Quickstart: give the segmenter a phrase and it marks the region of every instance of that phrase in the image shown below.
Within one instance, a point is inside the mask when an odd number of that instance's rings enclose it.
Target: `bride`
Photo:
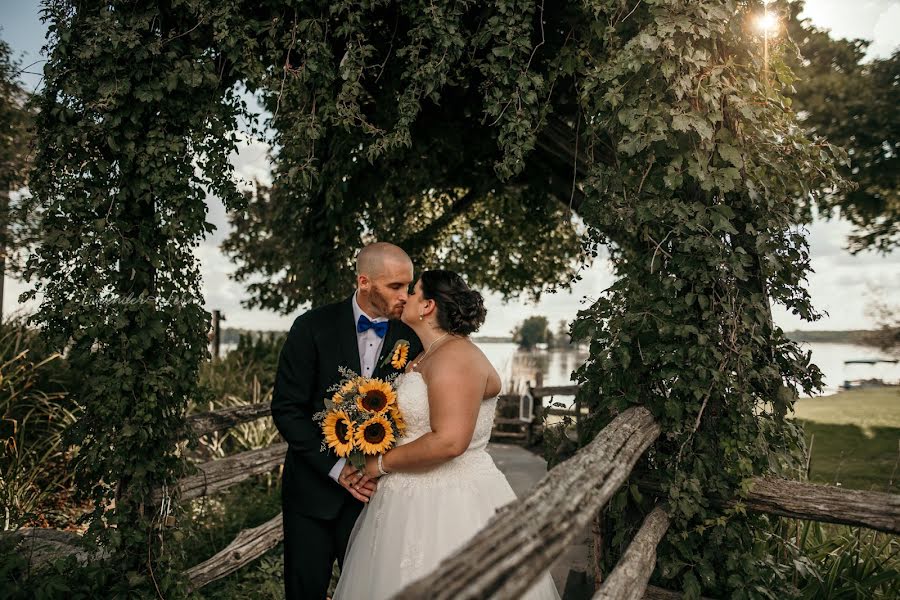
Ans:
[[[350,482],[360,486],[378,477],[377,490],[356,521],[333,600],[376,600],[389,598],[433,570],[484,527],[497,509],[515,499],[515,493],[486,451],[502,380],[484,355],[467,337],[483,323],[486,313],[480,293],[470,290],[458,273],[436,270],[423,272],[404,308],[402,320],[415,330],[425,349],[398,379],[398,402],[407,426],[406,434],[384,456],[368,457],[364,471],[349,474]],[[549,574],[544,574],[524,597],[530,600],[558,600],[559,596]]]

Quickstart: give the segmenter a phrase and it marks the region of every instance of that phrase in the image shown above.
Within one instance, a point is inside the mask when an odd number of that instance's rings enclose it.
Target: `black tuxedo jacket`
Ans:
[[[323,410],[328,388],[340,381],[339,366],[345,366],[360,374],[361,369],[351,296],[343,301],[312,309],[295,320],[280,353],[271,406],[274,423],[289,446],[285,460],[282,481],[282,501],[284,510],[322,519],[335,518],[344,502],[358,502],[328,474],[339,458],[329,449],[319,451],[324,438],[319,424],[312,420],[313,413]],[[391,320],[372,377],[382,377],[398,371],[389,364],[382,366],[399,339],[406,339],[410,344],[409,361],[422,351],[421,343],[413,331],[399,320]]]

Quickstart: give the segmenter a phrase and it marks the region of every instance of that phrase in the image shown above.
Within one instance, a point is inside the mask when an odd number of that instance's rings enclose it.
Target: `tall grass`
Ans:
[[[44,351],[36,333],[28,329],[21,318],[0,322],[0,505],[3,530],[16,529],[23,526],[47,524],[48,518],[62,512],[60,497],[64,496],[71,479],[65,465],[70,457],[63,444],[62,433],[75,419],[75,409],[62,388],[64,382],[65,362],[59,353]]]
[[[863,528],[784,518],[777,520],[771,531],[763,533],[760,540],[781,565],[793,565],[793,572],[789,597],[818,600],[843,599],[900,598],[900,537]]]
[[[208,399],[191,407],[192,413],[252,404],[270,402],[279,354],[284,341],[284,334],[264,334],[259,336],[241,335],[237,347],[222,358],[203,364],[199,379],[207,394]],[[265,447],[280,440],[279,434],[270,418],[263,418],[202,437],[200,443],[205,455],[210,458],[222,457],[232,453]]]

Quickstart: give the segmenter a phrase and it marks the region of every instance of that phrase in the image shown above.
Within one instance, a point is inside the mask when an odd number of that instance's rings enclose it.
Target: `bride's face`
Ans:
[[[421,284],[420,279],[409,292],[402,316],[402,321],[411,326],[419,322],[419,317],[424,311],[430,301],[423,299]]]

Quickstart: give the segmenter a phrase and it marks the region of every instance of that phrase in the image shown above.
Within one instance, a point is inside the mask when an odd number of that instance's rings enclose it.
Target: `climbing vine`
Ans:
[[[588,135],[609,140],[616,150],[616,161],[593,164],[586,184],[588,197],[603,198],[581,213],[592,228],[592,243],[609,246],[618,280],[594,305],[580,314],[575,333],[591,341],[591,358],[577,375],[584,384],[583,400],[594,408],[593,423],[582,432],[590,438],[617,412],[636,403],[648,407],[662,424],[663,435],[633,475],[633,482],[649,477],[661,484],[673,518],[672,532],[660,548],[658,565],[662,580],[673,580],[693,598],[704,592],[723,597],[781,597],[790,590],[784,571],[754,549],[754,529],[766,530],[767,516],[746,516],[739,507],[727,514],[708,499],[738,496],[751,477],[770,474],[795,478],[804,440],[797,427],[785,419],[799,391],[812,392],[821,384],[820,374],[804,352],[773,324],[770,303],[780,304],[809,321],[818,317],[802,284],[809,269],[809,251],[796,215],[803,195],[817,195],[826,186],[839,184],[829,146],[803,137],[785,94],[793,79],[777,57],[765,66],[754,37],[751,6],[744,3],[656,1],[623,16],[617,3],[595,3],[607,25],[596,41],[607,50],[581,83],[584,112],[598,117],[586,124]],[[634,485],[612,502],[610,549],[622,551],[648,505]]]
[[[71,368],[81,375],[81,386],[72,393],[83,409],[66,437],[78,449],[74,468],[79,493],[94,505],[89,536],[112,556],[123,586],[150,590],[171,586],[173,575],[159,565],[162,534],[156,506],[144,505],[152,489],[169,483],[184,470],[176,445],[188,435],[183,414],[189,400],[199,398],[198,367],[208,353],[206,336],[210,315],[205,311],[195,247],[212,228],[206,221],[205,195],[214,193],[235,211],[243,202],[233,183],[228,155],[235,149],[237,117],[243,110],[228,62],[243,49],[237,15],[210,3],[189,5],[125,2],[51,2],[45,4],[51,48],[39,104],[37,146],[30,187],[42,220],[42,241],[26,268],[35,285],[23,296],[41,300],[34,319],[53,347],[66,352]]]

